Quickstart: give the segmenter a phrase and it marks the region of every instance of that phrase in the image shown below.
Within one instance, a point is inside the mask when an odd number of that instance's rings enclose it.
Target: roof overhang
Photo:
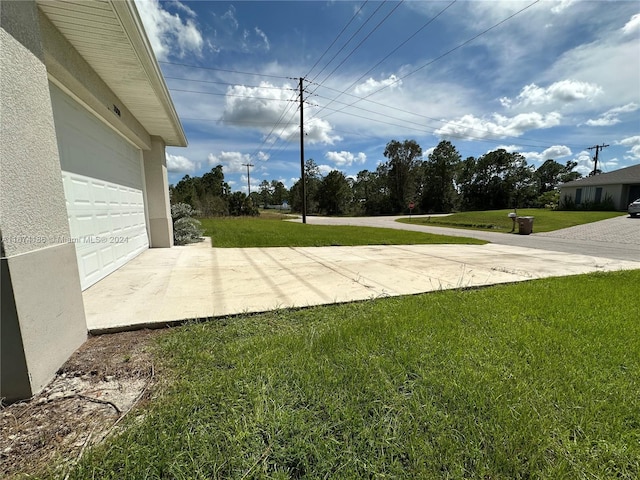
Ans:
[[[593,186],[612,185],[621,184],[625,185],[640,184],[640,164],[627,167],[607,173],[602,173],[597,175],[585,177],[560,185],[560,188],[584,187]]]
[[[181,123],[133,0],[64,0],[36,0],[43,13],[113,92],[123,103],[150,135],[161,137],[167,146],[187,146],[187,140]]]

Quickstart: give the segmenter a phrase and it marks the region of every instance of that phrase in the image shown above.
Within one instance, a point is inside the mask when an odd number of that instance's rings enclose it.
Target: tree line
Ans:
[[[510,153],[503,149],[492,151],[477,158],[469,157],[463,160],[452,143],[444,140],[424,159],[422,147],[414,140],[391,140],[383,151],[386,161],[379,164],[375,170],[361,170],[355,178],[347,177],[342,171],[334,170],[323,176],[314,160],[309,158],[305,163],[307,213],[335,215],[375,215],[407,213],[411,204],[413,213],[447,213],[455,211],[534,207],[542,207],[559,202],[557,187],[561,184],[582,177],[575,169],[577,162],[569,161],[563,165],[549,158],[537,170],[519,153]],[[224,178],[222,166],[218,165],[201,177],[186,176],[175,185],[170,187],[172,203],[184,202],[199,210],[203,216],[236,215],[256,215],[258,206],[265,208],[281,205],[286,202],[294,212],[302,212],[302,184],[300,179],[288,190],[282,182],[262,180],[257,191],[248,196],[241,192],[231,192]]]

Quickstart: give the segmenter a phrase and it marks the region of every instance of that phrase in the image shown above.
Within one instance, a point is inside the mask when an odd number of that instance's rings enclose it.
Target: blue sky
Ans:
[[[599,167],[605,172],[640,163],[640,5],[634,1],[409,1],[399,2],[303,1],[259,2],[135,0],[189,141],[188,148],[167,148],[169,182],[174,184],[185,175],[201,175],[220,163],[231,189],[247,192],[247,164],[252,163],[250,178],[253,192],[262,180],[280,180],[289,188],[300,176],[298,77],[304,77],[305,158],[313,158],[325,174],[335,168],[351,176],[364,169],[375,170],[389,140],[415,139],[427,155],[443,138],[451,141],[464,158],[501,148],[522,153],[535,168],[550,157],[562,163],[574,159],[583,175],[593,169],[591,145],[609,144],[601,151]]]

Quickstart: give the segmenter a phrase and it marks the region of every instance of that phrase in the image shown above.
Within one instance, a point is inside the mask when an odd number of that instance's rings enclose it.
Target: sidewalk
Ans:
[[[88,329],[94,333],[165,325],[186,320],[266,311],[279,308],[300,307],[421,293],[445,289],[471,287],[593,272],[640,268],[640,261],[628,261],[494,244],[480,245],[441,245],[223,249],[212,248],[208,237],[204,243],[166,249],[149,249],[120,269],[83,292]]]

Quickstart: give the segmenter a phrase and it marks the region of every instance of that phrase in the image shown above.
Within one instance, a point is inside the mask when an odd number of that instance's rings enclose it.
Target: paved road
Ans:
[[[606,220],[546,233],[535,233],[531,235],[510,234],[417,225],[396,222],[395,219],[407,217],[392,216],[386,217],[323,217],[307,216],[307,223],[329,225],[353,225],[400,229],[456,236],[463,236],[481,239],[498,244],[534,248],[544,250],[587,255],[614,259],[640,261],[640,217],[621,216]]]

